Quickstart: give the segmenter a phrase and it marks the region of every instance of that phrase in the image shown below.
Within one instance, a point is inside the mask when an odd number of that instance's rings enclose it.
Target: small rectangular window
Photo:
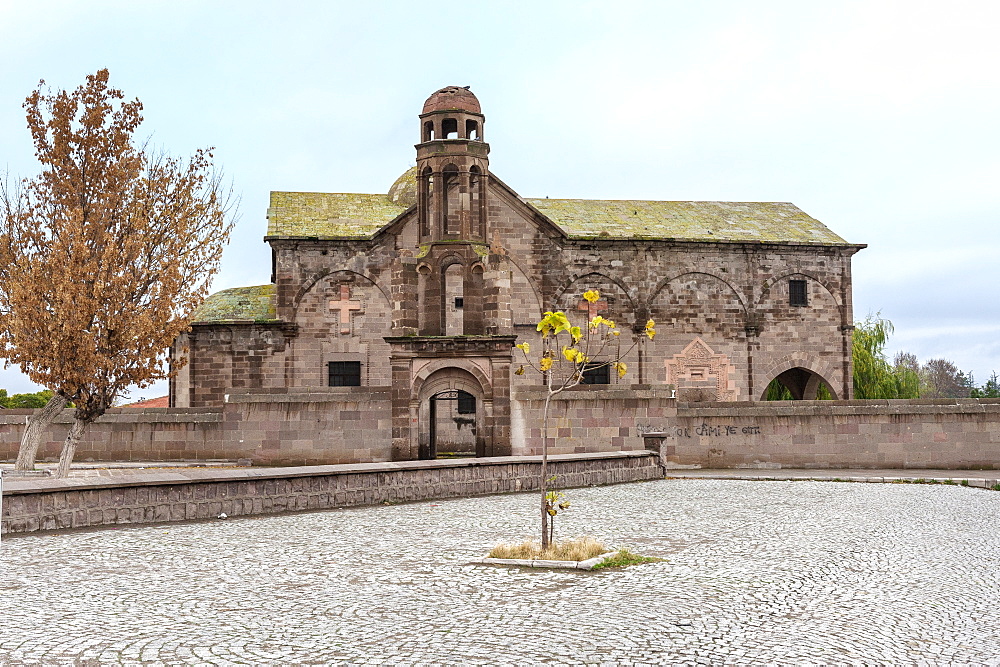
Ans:
[[[605,364],[598,364],[593,367],[589,367],[584,370],[582,374],[582,384],[610,384],[610,366]]]
[[[805,280],[789,280],[789,306],[808,306],[807,292],[806,289],[807,284]]]
[[[464,306],[464,298],[462,297],[455,297],[454,302],[456,310],[457,309],[462,309]]]
[[[361,361],[335,361],[328,363],[328,370],[329,386],[333,387],[340,386],[361,386]]]

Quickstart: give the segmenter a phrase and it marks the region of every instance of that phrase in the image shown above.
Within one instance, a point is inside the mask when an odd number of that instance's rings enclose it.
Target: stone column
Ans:
[[[510,302],[510,296],[512,278],[506,257],[491,253],[484,262],[485,268],[483,279],[483,321],[486,335],[513,335],[513,321]]]
[[[391,327],[393,336],[416,335],[419,331],[418,278],[416,269],[417,261],[408,250],[402,250],[393,262],[391,270],[391,281],[390,290],[393,306]]]

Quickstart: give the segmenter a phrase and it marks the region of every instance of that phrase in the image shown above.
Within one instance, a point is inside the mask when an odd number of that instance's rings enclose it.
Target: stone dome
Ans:
[[[481,114],[481,108],[478,100],[468,87],[449,86],[441,89],[432,94],[424,103],[422,113],[437,111],[457,110]]]
[[[417,200],[417,167],[414,166],[403,173],[393,184],[390,188],[388,194],[389,200],[394,204],[408,208],[416,204]]]

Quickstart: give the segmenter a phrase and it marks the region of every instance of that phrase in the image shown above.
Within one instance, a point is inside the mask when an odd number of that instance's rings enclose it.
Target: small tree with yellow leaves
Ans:
[[[569,503],[559,494],[548,493],[548,484],[553,480],[548,477],[548,451],[550,438],[548,429],[549,407],[554,396],[582,383],[585,372],[607,367],[614,369],[622,378],[628,370],[623,360],[636,345],[636,340],[623,350],[621,333],[614,322],[599,315],[590,320],[584,327],[573,325],[563,311],[545,312],[536,329],[541,335],[541,352],[536,356],[532,356],[530,344],[526,342],[515,345],[524,355],[524,363],[514,373],[522,376],[529,368],[541,374],[547,391],[543,407],[542,428],[542,458],[540,486],[541,504],[541,542],[543,550],[549,546],[552,536],[549,526],[550,518],[555,517],[560,509],[568,509]],[[582,297],[589,302],[594,303],[601,299],[598,290],[587,290]],[[655,336],[654,320],[645,323],[644,334],[651,339]]]

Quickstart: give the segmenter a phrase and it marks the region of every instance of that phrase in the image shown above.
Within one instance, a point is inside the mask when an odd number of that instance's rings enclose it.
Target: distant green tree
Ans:
[[[856,399],[875,399],[918,398],[920,394],[919,383],[914,380],[914,372],[908,363],[913,355],[897,355],[895,366],[890,364],[884,351],[889,336],[894,330],[893,324],[876,313],[855,324],[852,353],[854,367],[853,380]],[[899,363],[902,356],[905,363]]]
[[[48,401],[52,398],[53,394],[52,390],[44,390],[33,393],[25,393],[9,395],[6,389],[0,389],[0,408],[13,409],[32,409],[44,407]]]
[[[971,389],[970,396],[973,398],[1000,398],[1000,381],[996,372],[994,371],[988,381],[981,387]]]

